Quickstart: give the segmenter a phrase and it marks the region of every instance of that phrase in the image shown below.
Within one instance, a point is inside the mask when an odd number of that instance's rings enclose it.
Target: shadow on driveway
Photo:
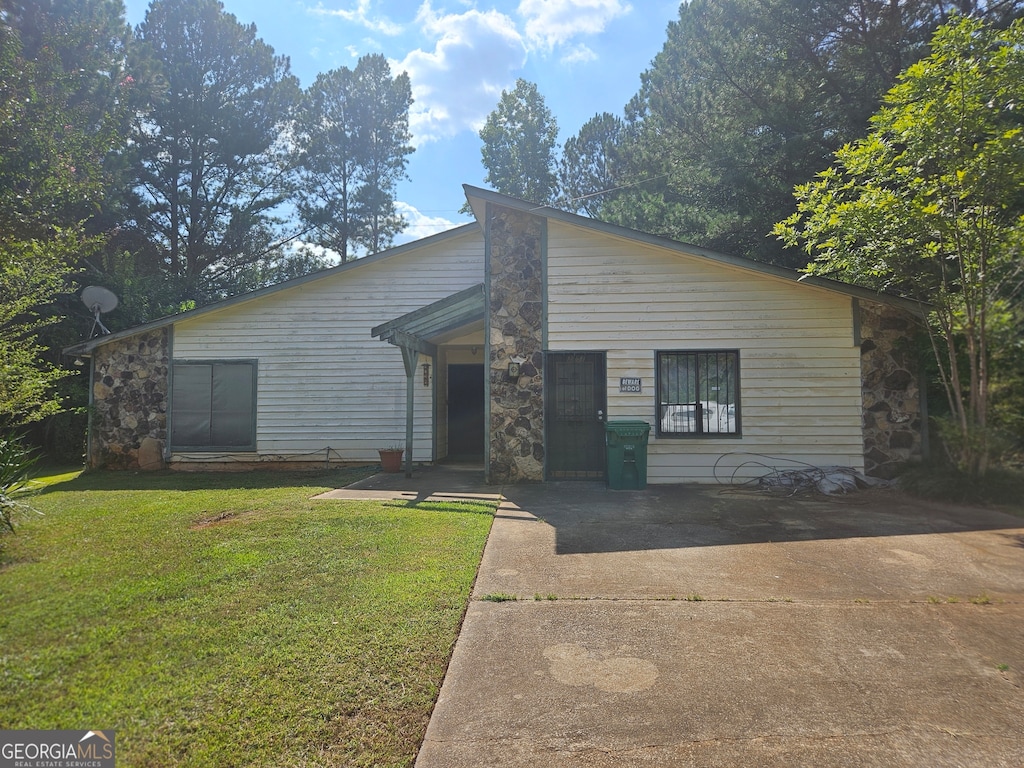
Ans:
[[[538,516],[554,528],[556,554],[598,553],[854,538],[908,536],[1024,528],[1024,520],[1001,511],[920,501],[894,491],[872,490],[832,497],[815,494],[784,496],[737,486],[710,486],[688,485],[650,486],[644,491],[610,491],[600,482],[554,482],[541,485],[505,487],[503,495],[517,506]],[[1018,546],[1024,537],[1015,533]]]
[[[598,483],[561,483],[508,487],[485,549],[470,606],[418,758],[416,768],[577,768],[736,766],[982,767],[1024,765],[1024,676],[1024,519],[997,511],[923,502],[896,493],[864,492],[845,497],[775,497],[743,489],[700,486],[655,486],[641,492],[611,492]]]

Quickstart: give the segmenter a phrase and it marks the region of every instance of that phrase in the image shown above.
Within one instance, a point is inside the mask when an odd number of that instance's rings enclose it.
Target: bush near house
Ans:
[[[17,512],[29,508],[24,499],[31,491],[30,477],[38,456],[24,446],[18,436],[12,432],[0,433],[0,535],[14,532],[14,520]]]

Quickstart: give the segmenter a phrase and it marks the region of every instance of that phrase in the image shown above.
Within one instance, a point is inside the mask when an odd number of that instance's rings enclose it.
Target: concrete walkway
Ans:
[[[505,488],[459,639],[416,764],[418,768],[497,766],[1013,766],[1024,766],[1024,519],[1000,513],[913,501],[896,494],[873,491],[842,498],[779,498],[745,490],[690,486],[652,487],[646,491],[608,491],[601,484],[567,482]]]

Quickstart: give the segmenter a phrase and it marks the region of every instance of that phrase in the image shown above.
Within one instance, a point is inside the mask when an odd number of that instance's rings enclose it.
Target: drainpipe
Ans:
[[[418,360],[418,353],[409,347],[401,346],[407,377],[407,398],[406,431],[405,472],[406,478],[412,478],[412,460],[414,416],[414,399],[416,364]]]

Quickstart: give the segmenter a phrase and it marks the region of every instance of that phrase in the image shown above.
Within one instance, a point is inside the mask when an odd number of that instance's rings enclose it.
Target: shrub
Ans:
[[[14,532],[13,514],[16,509],[32,509],[22,499],[30,493],[30,473],[38,458],[30,450],[25,448],[15,434],[0,434],[0,533],[5,531]]]
[[[899,486],[910,494],[925,498],[958,502],[1006,505],[1019,508],[1024,497],[1024,472],[1010,467],[993,467],[981,478],[974,477],[963,471],[942,462],[932,462],[908,466],[898,477]]]

